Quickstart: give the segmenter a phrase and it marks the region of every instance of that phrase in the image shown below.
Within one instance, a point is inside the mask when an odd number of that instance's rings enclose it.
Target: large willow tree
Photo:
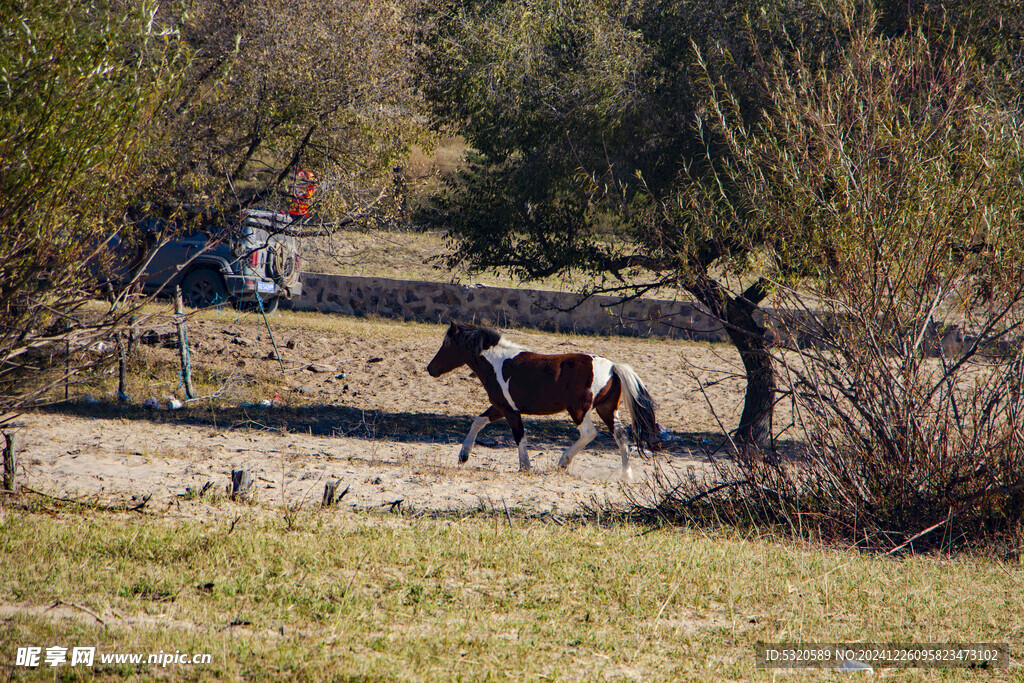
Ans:
[[[641,293],[666,285],[685,289],[723,323],[745,366],[747,394],[735,437],[742,446],[763,446],[769,441],[777,381],[765,328],[757,311],[778,283],[809,275],[807,252],[791,248],[803,238],[753,204],[760,199],[728,169],[734,168],[732,126],[756,126],[773,102],[767,56],[780,53],[783,72],[789,58],[798,55],[825,74],[840,65],[851,41],[846,26],[851,12],[872,17],[874,34],[896,38],[912,28],[941,36],[958,30],[982,42],[993,63],[1008,31],[995,7],[981,12],[952,2],[940,13],[927,4],[885,3],[877,15],[869,5],[844,2],[681,2],[662,0],[632,2],[530,0],[526,2],[451,3],[436,16],[423,83],[438,121],[463,134],[476,152],[467,171],[437,201],[435,218],[449,230],[457,249],[453,260],[478,269],[506,269],[526,279],[577,270],[593,274],[596,290]],[[716,112],[722,88],[728,91],[728,112]],[[727,116],[730,128],[716,124]]]

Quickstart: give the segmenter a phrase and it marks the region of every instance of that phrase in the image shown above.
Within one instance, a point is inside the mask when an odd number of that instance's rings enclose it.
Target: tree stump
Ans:
[[[337,490],[341,484],[341,479],[334,480],[336,481],[326,483],[323,496],[322,507],[330,507],[336,502],[341,500],[349,490],[348,486],[336,497]]]
[[[232,470],[232,481],[229,490],[229,496],[231,500],[235,500],[241,496],[245,496],[254,483],[254,478],[251,472],[247,470]]]

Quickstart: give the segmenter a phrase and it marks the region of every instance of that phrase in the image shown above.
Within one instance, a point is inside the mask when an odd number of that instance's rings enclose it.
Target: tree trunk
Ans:
[[[770,445],[773,413],[776,389],[776,379],[766,337],[766,329],[754,319],[753,314],[759,306],[744,296],[729,299],[727,306],[726,328],[730,339],[740,354],[747,375],[747,383],[744,406],[734,439],[742,447],[751,446],[763,449]]]
[[[769,352],[766,330],[753,316],[759,304],[768,294],[767,283],[760,280],[738,296],[732,296],[717,282],[705,275],[689,290],[724,323],[728,336],[739,353],[746,372],[747,382],[744,406],[734,438],[739,447],[763,449],[770,446],[773,411],[777,386],[772,357]]]

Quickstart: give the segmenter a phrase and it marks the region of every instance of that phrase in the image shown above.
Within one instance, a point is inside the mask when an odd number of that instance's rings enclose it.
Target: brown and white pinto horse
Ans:
[[[567,468],[575,455],[596,437],[597,431],[591,419],[591,409],[595,410],[612,433],[621,453],[623,478],[632,480],[627,431],[617,419],[620,396],[625,395],[624,404],[632,419],[632,434],[637,447],[642,452],[645,445],[655,449],[659,446],[658,428],[655,419],[655,404],[642,381],[629,366],[613,363],[605,358],[579,353],[555,355],[538,354],[506,341],[496,330],[452,322],[440,348],[427,367],[428,373],[434,378],[467,364],[481,381],[492,405],[475,419],[459,453],[459,462],[464,464],[468,460],[480,430],[489,423],[504,418],[508,421],[519,449],[520,471],[531,469],[521,415],[550,415],[565,410],[579,429],[579,439],[563,452],[558,464],[560,468]]]

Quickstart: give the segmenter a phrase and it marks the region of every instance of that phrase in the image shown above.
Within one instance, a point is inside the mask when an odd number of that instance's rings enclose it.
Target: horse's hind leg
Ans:
[[[563,469],[567,469],[575,455],[586,447],[597,435],[597,430],[593,424],[589,410],[583,416],[578,425],[580,435],[577,441],[564,451],[558,463],[559,468]]]
[[[458,460],[460,464],[467,462],[474,446],[478,433],[483,427],[492,422],[504,418],[503,413],[496,407],[492,405],[474,420],[460,451]]]
[[[629,440],[624,426],[618,421],[616,416],[614,424],[613,435],[620,451],[622,463],[622,476],[625,481],[633,481],[633,475],[629,459]]]
[[[618,394],[613,401],[610,399],[595,407],[597,412],[613,435],[620,452],[622,461],[622,476],[625,481],[633,481],[633,476],[629,460],[629,439],[625,428],[618,418]]]
[[[525,437],[525,430],[520,413],[514,411],[504,415],[509,424],[514,438],[518,446],[520,466],[520,472],[531,470],[531,466],[527,450],[527,443]]]

